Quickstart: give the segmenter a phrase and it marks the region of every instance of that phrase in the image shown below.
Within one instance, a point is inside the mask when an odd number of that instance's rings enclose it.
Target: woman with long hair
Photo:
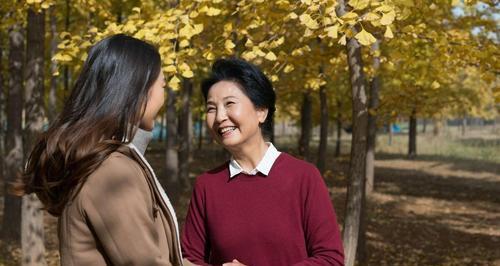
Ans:
[[[269,266],[344,265],[344,257],[339,228],[327,188],[317,168],[284,152],[279,152],[273,144],[265,141],[264,135],[271,131],[276,97],[271,82],[256,66],[240,59],[221,59],[214,63],[211,74],[202,84],[202,92],[206,101],[206,119],[209,130],[214,139],[232,154],[232,158],[224,164],[197,177],[186,220],[182,241],[183,255],[194,263],[202,265],[248,265]]]
[[[164,76],[162,72],[160,55],[155,47],[143,41],[121,34],[102,39],[92,47],[69,97],[64,104],[63,111],[37,142],[29,157],[25,175],[17,187],[19,193],[36,193],[47,211],[58,218],[58,234],[60,249],[61,265],[182,265],[177,220],[171,204],[153,171],[143,155],[151,138],[154,120],[164,101]]]

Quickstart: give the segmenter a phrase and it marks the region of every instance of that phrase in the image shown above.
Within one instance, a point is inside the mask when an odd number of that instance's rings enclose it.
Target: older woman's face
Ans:
[[[237,83],[230,81],[220,81],[212,86],[208,91],[206,107],[207,115],[207,125],[214,139],[226,148],[231,148],[240,146],[262,137],[262,135],[259,124],[264,122],[267,115],[267,109],[256,108],[248,97],[246,96]]]

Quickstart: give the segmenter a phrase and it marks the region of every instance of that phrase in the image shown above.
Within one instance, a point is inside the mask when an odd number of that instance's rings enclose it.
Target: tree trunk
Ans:
[[[184,190],[190,190],[189,175],[189,169],[191,138],[190,121],[191,119],[190,104],[193,87],[192,80],[188,79],[184,79],[183,81],[181,109],[179,120],[179,148],[178,152],[179,164],[179,180],[181,185]]]
[[[69,78],[70,80],[69,68],[66,64],[63,69],[63,77],[64,93],[64,98],[63,96],[64,100],[68,94],[69,96]],[[65,17],[65,32],[69,32],[70,23],[71,7],[71,0],[65,0],[66,7],[65,12],[66,12]]]
[[[31,151],[34,145],[36,139],[43,129],[44,119],[44,55],[45,29],[45,11],[37,12],[29,8],[28,13],[27,36],[27,59],[26,72],[25,105],[26,116],[25,125],[25,151]],[[22,265],[46,265],[43,228],[43,213],[41,209],[42,205],[35,195],[25,195],[22,201],[22,221],[21,225],[22,251]]]
[[[417,136],[417,125],[416,110],[417,109],[413,108],[410,118],[409,133],[409,139],[408,154],[409,158],[415,158],[417,154],[416,148]]]
[[[201,110],[199,113],[199,118],[198,122],[199,127],[198,136],[198,150],[200,150],[202,149],[203,141],[203,134],[204,124],[203,117],[203,113]]]
[[[328,141],[328,125],[329,121],[328,106],[326,89],[323,85],[319,90],[320,104],[321,119],[320,126],[320,140],[318,149],[318,153],[317,166],[320,172],[324,174],[326,162],[327,149]]]
[[[159,138],[159,142],[163,142],[164,134],[164,130],[166,118],[166,110],[165,110],[161,113],[160,120],[160,125]]]
[[[368,114],[368,126],[367,130],[368,134],[367,143],[366,166],[366,194],[369,195],[373,191],[374,181],[374,172],[376,138],[377,126],[377,113],[376,113],[379,103],[380,78],[378,74],[378,71],[380,67],[380,56],[375,56],[373,60],[373,66],[375,74],[371,82],[370,94],[368,107],[370,111]],[[380,52],[379,41],[377,41],[372,47],[376,54]]]
[[[355,262],[358,242],[358,236],[360,227],[361,211],[363,204],[365,190],[364,189],[366,156],[367,128],[367,102],[365,90],[365,77],[363,69],[361,46],[355,38],[349,38],[346,44],[352,94],[352,110],[353,128],[352,135],[351,156],[349,170],[349,183],[347,192],[346,213],[343,234],[343,239],[345,254],[345,265],[349,266],[353,266]],[[345,14],[345,4],[343,0],[339,0],[338,15],[341,16]],[[357,31],[353,27],[352,31]]]
[[[389,123],[389,132],[388,141],[388,145],[390,146],[392,145],[393,133],[393,124],[391,123]]]
[[[422,133],[425,134],[426,133],[427,123],[428,123],[427,119],[423,119],[423,124]]]
[[[3,42],[5,38],[1,32],[0,35],[0,180],[5,177],[4,173],[4,169],[5,139],[5,132],[4,127],[7,125],[5,120],[6,118],[6,96],[7,90],[4,83],[4,73],[3,64],[4,54],[3,56],[4,50],[4,44]]]
[[[338,111],[337,117],[336,119],[337,127],[336,131],[337,135],[336,140],[335,157],[339,157],[341,154],[341,144],[342,130],[342,126],[341,107],[341,101],[339,100],[337,101]]]
[[[9,31],[9,76],[9,89],[7,95],[7,131],[5,145],[6,149],[5,168],[6,175],[5,184],[13,181],[22,173],[23,151],[22,128],[22,115],[23,97],[23,75],[24,49],[25,38],[20,24],[14,24]],[[6,243],[16,246],[20,246],[21,242],[21,197],[15,196],[8,193],[8,186],[4,185],[4,210],[2,232],[2,237]]]
[[[49,122],[52,123],[56,117],[57,109],[56,110],[57,104],[57,93],[56,95],[57,88],[58,76],[52,75],[57,72],[57,64],[55,60],[51,60],[50,71],[51,76],[50,77],[50,89],[48,97],[48,103],[47,107],[48,115]],[[51,58],[56,54],[57,50],[58,41],[57,30],[57,19],[56,14],[55,5],[52,5],[49,10],[51,39],[51,43],[50,58]]]
[[[275,141],[275,116],[273,116],[271,123],[271,128],[269,134],[269,141],[272,143],[276,142]]]
[[[177,127],[177,114],[176,110],[177,94],[173,89],[169,88],[167,89],[166,116],[166,120],[167,122],[166,127],[167,131],[166,148],[166,180],[161,180],[166,183],[162,183],[171,197],[175,200],[180,187],[178,177],[179,170],[178,165],[177,140],[178,136]]]
[[[312,124],[312,105],[311,96],[309,91],[303,93],[303,101],[301,111],[301,133],[299,141],[299,148],[298,146],[299,155],[303,157],[305,161],[309,159],[309,148],[311,136]]]
[[[464,136],[465,136],[466,132],[467,124],[467,119],[464,115],[464,117],[462,117],[461,122],[461,135]]]

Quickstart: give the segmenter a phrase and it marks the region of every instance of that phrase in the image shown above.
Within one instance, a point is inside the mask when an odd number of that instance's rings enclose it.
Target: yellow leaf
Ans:
[[[183,48],[189,46],[190,44],[188,40],[184,39],[185,40],[182,40],[179,44],[180,47]]]
[[[345,14],[340,18],[343,20],[354,20],[358,18],[358,14],[354,12],[349,12]]]
[[[228,32],[232,31],[233,27],[231,22],[227,23],[224,25],[224,31]]]
[[[252,51],[247,51],[248,52],[244,52],[242,55],[242,56],[245,60],[250,61],[256,58],[258,56]]]
[[[348,4],[354,8],[354,9],[359,10],[366,8],[369,4],[370,1],[368,0],[350,0]]]
[[[311,18],[309,14],[302,14],[299,18],[302,24],[304,25],[309,29],[317,29],[319,26],[317,22],[313,19]]]
[[[229,51],[233,51],[232,50],[235,46],[235,45],[232,41],[228,39],[228,40],[225,41],[225,49]]]
[[[216,16],[220,14],[221,12],[221,10],[219,9],[210,7],[210,8],[207,9],[206,14],[209,16]]]
[[[194,33],[197,34],[201,33],[203,30],[204,29],[203,24],[199,23],[201,24],[195,24],[194,27]]]
[[[61,54],[59,53],[55,55],[52,59],[52,60],[62,62],[68,62],[72,60],[72,57],[66,54]]]
[[[177,69],[174,65],[170,65],[168,66],[163,68],[163,71],[167,73],[175,73],[173,74],[177,73]]]
[[[368,21],[372,21],[381,19],[379,18],[381,17],[377,14],[373,12],[371,12],[367,13],[367,14],[363,16],[363,20]]]
[[[175,75],[170,79],[170,81],[168,83],[168,87],[172,88],[175,91],[179,90],[180,79]]]
[[[389,11],[391,12],[383,13],[382,19],[381,17],[380,22],[383,25],[390,25],[394,20],[396,15],[394,10]]]
[[[52,76],[59,76],[60,72],[59,74],[59,71],[57,71],[53,73]]]
[[[266,54],[265,59],[266,59],[270,61],[274,61],[278,59],[277,58],[275,54],[271,51],[270,51]]]
[[[193,78],[194,76],[194,74],[192,70],[186,70],[182,72],[181,75],[186,78]]]
[[[288,14],[288,17],[291,19],[297,19],[298,17],[298,15],[294,12],[292,12]]]
[[[253,47],[254,44],[250,38],[248,38],[245,44],[245,47],[249,48]]]
[[[339,39],[338,43],[342,45],[346,45],[346,37],[347,39],[346,34],[345,34]]]
[[[326,31],[328,36],[331,38],[336,39],[338,36],[338,30],[339,26],[340,25],[336,24],[335,25],[327,27],[326,29],[325,27],[325,31]]]
[[[138,13],[142,12],[140,11],[142,10],[138,7],[134,7],[133,9],[132,7],[132,11]]]
[[[214,56],[213,52],[209,51],[205,51],[207,52],[203,53],[203,57],[210,61],[211,61],[215,59],[215,54]]]
[[[287,64],[284,69],[284,73],[288,73],[294,70],[294,66],[291,64]]]
[[[193,11],[189,13],[189,17],[191,18],[195,18],[198,17],[199,13],[195,11]]]
[[[435,81],[433,81],[431,85],[431,88],[434,89],[439,89],[441,85],[440,84],[439,82]]]
[[[375,37],[370,33],[363,29],[362,30],[362,31],[358,33],[354,36],[359,42],[359,43],[363,45],[368,46],[372,44],[376,41]]]
[[[384,37],[389,38],[393,38],[394,36],[390,26],[388,26],[387,25],[386,30],[384,34]]]

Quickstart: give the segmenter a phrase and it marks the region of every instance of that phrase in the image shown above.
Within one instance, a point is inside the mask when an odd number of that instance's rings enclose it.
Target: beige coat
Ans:
[[[61,264],[65,266],[82,265],[183,265],[175,217],[171,207],[162,197],[157,181],[144,159],[136,149],[124,146],[119,152],[114,152],[103,162],[99,168],[88,177],[81,190],[73,201],[68,204],[59,219],[58,230],[60,245]],[[191,264],[185,260],[184,265]]]

